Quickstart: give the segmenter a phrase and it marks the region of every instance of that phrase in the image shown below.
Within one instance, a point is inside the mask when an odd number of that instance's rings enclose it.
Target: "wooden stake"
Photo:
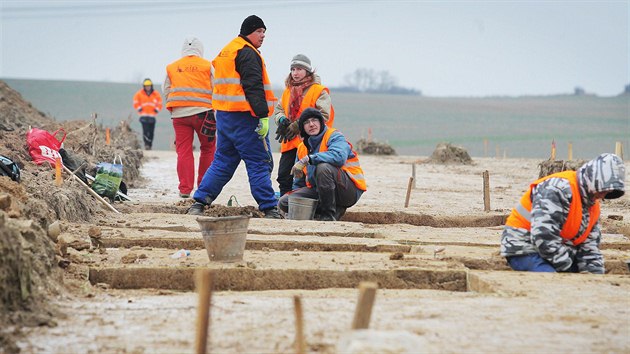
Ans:
[[[615,154],[621,158],[622,160],[624,159],[623,154],[623,146],[622,142],[618,141],[615,145]]]
[[[490,211],[490,201],[489,180],[489,173],[487,170],[483,172],[483,191],[484,209],[485,213]]]
[[[108,127],[105,132],[106,134],[106,145],[110,146],[110,128]]]
[[[61,170],[62,170],[61,165],[61,159],[58,157],[56,157],[55,160],[55,184],[56,186],[60,186],[62,185],[62,181]]]
[[[413,184],[412,188],[415,189],[416,189],[416,165],[414,162],[412,165],[412,172]]]
[[[414,179],[415,178],[411,177],[409,179],[406,196],[404,207],[407,208],[409,204],[410,198],[411,190],[413,183]]]
[[[197,269],[195,272],[195,282],[196,290],[199,295],[197,317],[196,338],[195,345],[196,347],[195,352],[198,354],[205,354],[207,350],[208,336],[208,328],[210,317],[211,292],[212,282],[212,272],[208,269]]]
[[[556,139],[552,140],[551,149],[551,155],[550,160],[554,161],[556,158],[556,147],[555,140]]]
[[[573,146],[571,142],[569,142],[568,145],[568,159],[569,161],[573,160]]]
[[[353,330],[358,329],[368,329],[373,305],[378,285],[374,282],[361,282],[359,286],[359,296],[354,316],[352,327]]]
[[[304,337],[303,313],[301,301],[301,297],[298,295],[294,295],[294,306],[296,322],[295,321],[296,328],[295,349],[297,354],[302,354],[306,353],[306,343]]]

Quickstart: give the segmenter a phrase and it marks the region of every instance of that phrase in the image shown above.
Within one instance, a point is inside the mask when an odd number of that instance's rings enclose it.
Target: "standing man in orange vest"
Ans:
[[[282,218],[276,207],[277,202],[271,180],[273,161],[269,148],[268,130],[269,126],[269,116],[273,114],[275,99],[264,61],[258,49],[262,46],[267,27],[259,17],[252,15],[244,20],[241,26],[240,34],[224,47],[212,63],[214,71],[213,86],[213,106],[216,111],[217,137],[217,148],[214,162],[207,171],[198,189],[193,196],[196,202],[187,210],[190,215],[202,215],[205,207],[215,200],[232,177],[242,159],[245,163],[251,192],[260,210],[264,213],[266,218]]]
[[[298,120],[298,124],[303,141],[298,147],[296,161],[291,171],[294,176],[293,191],[282,196],[278,203],[280,210],[288,213],[288,201],[290,196],[294,196],[319,200],[316,212],[316,218],[322,221],[335,221],[340,219],[348,208],[356,204],[362,194],[366,189],[366,183],[363,171],[360,166],[358,155],[342,133],[335,129],[326,126],[322,113],[314,108],[308,108],[303,111]]]
[[[140,124],[142,124],[144,145],[146,150],[151,150],[154,136],[154,131],[156,123],[156,116],[162,108],[162,98],[158,91],[154,90],[152,81],[147,77],[143,82],[143,88],[136,92],[133,99],[133,107],[138,112]]]
[[[196,134],[200,143],[200,153],[197,174],[197,185],[199,186],[206,171],[213,161],[215,150],[215,138],[216,126],[212,103],[212,86],[211,63],[203,57],[203,45],[196,37],[185,38],[182,50],[182,58],[168,65],[166,69],[167,73],[164,84],[164,95],[167,99],[166,106],[171,113],[173,127],[175,132],[175,144],[177,156],[177,170],[179,181],[178,189],[180,197],[188,199],[195,185],[195,164],[193,152],[194,135]]]
[[[623,162],[617,155],[606,153],[586,163],[576,171],[564,171],[541,178],[530,185],[517,207],[513,209],[506,222],[501,241],[501,255],[505,257],[512,269],[520,271],[549,272],[577,272],[601,274],[605,272],[603,256],[598,248],[602,238],[599,221],[601,199],[613,199],[621,197],[625,191],[624,187],[625,169]]]
[[[281,196],[292,190],[292,179],[291,170],[296,159],[297,147],[301,143],[300,130],[298,126],[298,120],[303,110],[310,107],[316,108],[322,113],[326,125],[332,128],[334,120],[334,112],[328,88],[322,85],[320,77],[314,71],[309,58],[302,54],[298,54],[293,57],[290,66],[290,72],[285,81],[285,90],[274,111],[275,121],[278,126],[276,133],[276,138],[281,144],[281,155],[279,164],[277,181],[279,185]]]

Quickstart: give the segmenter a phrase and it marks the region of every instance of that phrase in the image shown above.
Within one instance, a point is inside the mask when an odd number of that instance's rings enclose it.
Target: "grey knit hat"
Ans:
[[[302,54],[298,54],[293,57],[290,67],[292,68],[295,67],[300,67],[306,70],[307,72],[312,73],[313,71],[310,60],[306,55]]]

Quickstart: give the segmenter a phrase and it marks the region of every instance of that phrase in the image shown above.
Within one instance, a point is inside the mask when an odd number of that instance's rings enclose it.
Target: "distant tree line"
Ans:
[[[421,91],[409,88],[398,86],[396,78],[391,75],[388,71],[376,71],[372,69],[360,68],[353,72],[344,76],[344,86],[332,88],[333,90],[343,92],[374,93],[396,94],[415,95],[421,95]]]

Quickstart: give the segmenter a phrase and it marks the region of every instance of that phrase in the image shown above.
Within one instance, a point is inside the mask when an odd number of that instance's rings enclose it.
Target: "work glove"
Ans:
[[[158,109],[154,109],[155,113],[158,114],[159,112],[159,110]]]
[[[210,142],[214,140],[215,139],[216,131],[216,120],[214,116],[213,111],[208,111],[201,128],[201,134],[202,134],[208,137],[208,141]]]
[[[288,126],[287,131],[286,137],[287,141],[291,141],[292,140],[296,137],[300,135],[300,131],[298,123],[298,121],[294,121]]]
[[[290,124],[290,120],[287,118],[283,116],[281,116],[278,121],[278,127],[276,131],[276,135],[275,140],[276,140],[281,143],[287,142],[290,141],[286,138],[287,130],[287,129]]]
[[[142,107],[140,107],[139,109],[138,107],[138,112],[141,113],[142,111]]]
[[[294,177],[298,178],[302,178],[304,177],[304,173],[303,169],[307,166],[310,160],[310,159],[308,155],[307,155],[302,158],[296,162],[292,168],[291,173]]]
[[[269,128],[269,120],[268,116],[263,118],[259,118],[259,122],[257,127],[254,131],[259,135],[259,139],[263,140],[267,136]]]

